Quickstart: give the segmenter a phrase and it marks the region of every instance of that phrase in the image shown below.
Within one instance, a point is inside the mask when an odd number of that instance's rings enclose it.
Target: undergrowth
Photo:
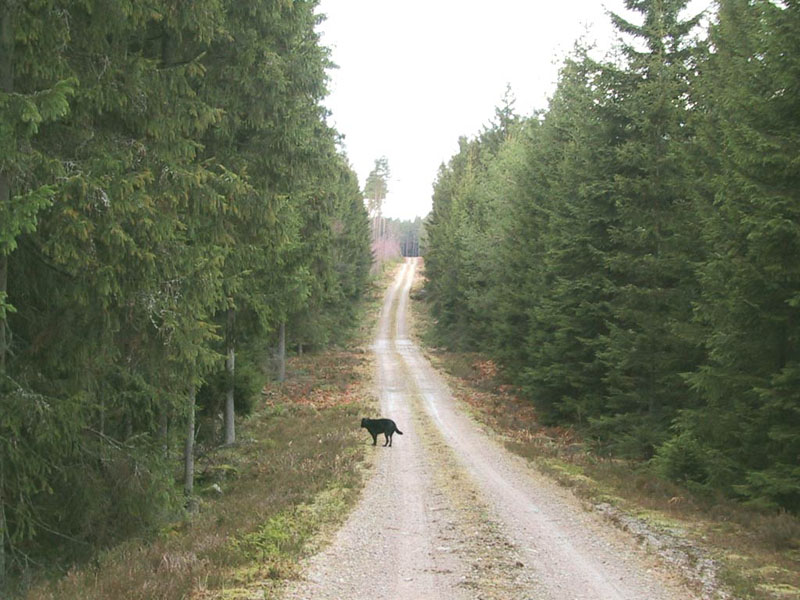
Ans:
[[[280,579],[296,576],[298,561],[315,532],[343,517],[360,492],[364,444],[357,427],[366,399],[356,392],[348,377],[332,388],[331,378],[348,367],[362,368],[365,358],[340,352],[332,355],[306,356],[291,361],[291,368],[304,368],[311,373],[303,386],[272,387],[257,411],[239,426],[240,443],[218,450],[198,461],[198,486],[201,490],[199,508],[179,521],[165,525],[154,539],[129,540],[97,557],[93,564],[73,570],[57,582],[36,586],[25,596],[31,600],[128,599],[134,600],[235,597],[234,591],[259,586],[269,592]],[[329,387],[325,395],[317,394],[316,382]]]
[[[370,390],[373,367],[365,346],[371,339],[390,272],[375,280],[361,310],[360,328],[347,350],[339,348],[290,358],[287,382],[267,384],[251,415],[237,423],[237,444],[216,449],[196,459],[198,499],[196,509],[165,525],[154,535],[136,537],[110,549],[56,579],[32,584],[21,598],[28,600],[149,600],[273,598],[284,580],[298,576],[300,559],[325,537],[323,533],[342,521],[360,493],[366,468],[366,445],[358,425],[361,417],[374,403]]]
[[[532,461],[542,470],[594,505],[606,503],[637,517],[652,527],[684,536],[720,563],[720,577],[733,598],[759,600],[800,599],[800,519],[791,514],[764,512],[707,492],[682,486],[659,476],[656,470],[646,463],[605,457],[574,429],[541,426],[531,403],[521,398],[514,387],[504,382],[497,366],[483,354],[471,352],[454,352],[431,344],[437,338],[433,331],[434,323],[421,290],[425,280],[420,276],[412,288],[411,328],[435,366],[446,373],[454,395],[466,404],[477,419],[501,436],[510,450]]]

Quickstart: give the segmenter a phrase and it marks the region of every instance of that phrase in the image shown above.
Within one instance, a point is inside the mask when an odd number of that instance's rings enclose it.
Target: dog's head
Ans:
[[[365,428],[367,427],[367,423],[368,419],[364,418],[362,418],[361,423],[361,428]]]

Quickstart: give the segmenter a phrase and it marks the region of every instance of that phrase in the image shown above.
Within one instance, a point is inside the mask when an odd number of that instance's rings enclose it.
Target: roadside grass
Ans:
[[[287,363],[287,382],[265,384],[260,401],[250,416],[237,422],[237,442],[196,459],[197,508],[174,522],[165,525],[155,535],[130,540],[100,554],[92,563],[76,567],[59,579],[34,585],[23,598],[27,600],[148,600],[276,598],[283,581],[299,576],[301,559],[315,550],[345,517],[358,498],[370,465],[366,451],[368,447],[358,422],[375,404],[372,388],[373,363],[365,347],[371,341],[390,271],[373,281],[361,311],[360,326],[347,350],[340,347],[293,357]]]
[[[267,599],[276,589],[281,579],[296,577],[299,563],[313,535],[339,521],[358,497],[365,464],[364,437],[358,435],[358,419],[367,402],[349,376],[336,379],[347,367],[364,370],[364,356],[341,352],[292,358],[288,368],[307,371],[303,385],[267,386],[264,403],[239,426],[239,441],[233,446],[221,448],[197,461],[198,508],[181,520],[164,526],[154,538],[131,540],[101,554],[94,563],[71,571],[57,582],[33,588],[25,598],[47,600],[226,598],[248,597],[255,585],[264,589]]]
[[[720,497],[699,493],[658,477],[645,464],[598,456],[577,432],[569,428],[545,427],[538,424],[534,408],[516,394],[514,387],[506,384],[492,361],[477,353],[452,352],[432,346],[434,324],[422,291],[424,277],[418,277],[412,288],[411,329],[434,365],[445,373],[455,396],[465,403],[478,421],[501,437],[509,449],[531,461],[563,485],[569,487],[592,506],[657,550],[659,545],[680,547],[678,552],[672,552],[675,566],[695,571],[700,579],[717,577],[732,598],[747,600],[800,600],[800,518],[784,513],[765,513]],[[695,580],[696,584],[714,586],[713,582]]]

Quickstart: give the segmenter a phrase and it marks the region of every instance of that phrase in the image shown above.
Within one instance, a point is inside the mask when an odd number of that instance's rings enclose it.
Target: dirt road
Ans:
[[[407,259],[386,296],[374,348],[378,370],[376,380],[382,415],[394,419],[405,435],[395,435],[393,448],[375,447],[376,465],[359,504],[326,550],[307,561],[305,578],[287,590],[286,599],[437,599],[672,600],[699,598],[658,565],[656,558],[640,553],[634,540],[584,510],[571,495],[499,445],[465,414],[443,381],[407,335],[406,320],[409,292],[415,272],[415,259]],[[365,429],[365,443],[372,441]]]

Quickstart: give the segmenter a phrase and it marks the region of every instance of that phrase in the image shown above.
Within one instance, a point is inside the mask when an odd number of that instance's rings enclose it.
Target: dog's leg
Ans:
[[[373,441],[373,446],[376,446],[377,442],[377,433],[372,433]]]

